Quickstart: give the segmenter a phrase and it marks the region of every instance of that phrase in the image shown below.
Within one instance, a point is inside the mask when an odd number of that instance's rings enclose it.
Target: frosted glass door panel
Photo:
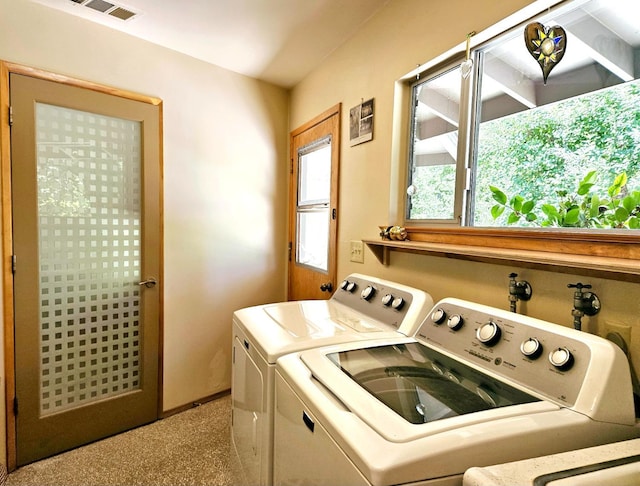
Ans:
[[[140,389],[140,317],[141,213],[141,123],[38,103],[36,110],[37,181],[39,247],[40,343],[40,414],[44,416]]]

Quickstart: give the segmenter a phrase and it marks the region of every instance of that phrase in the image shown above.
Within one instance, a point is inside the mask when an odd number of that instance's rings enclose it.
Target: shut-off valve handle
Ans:
[[[512,273],[508,275],[510,279],[509,284],[509,296],[510,308],[511,312],[516,312],[516,303],[518,300],[527,301],[531,299],[532,293],[532,288],[530,284],[525,280],[519,281],[516,280],[517,275],[516,273]]]
[[[597,314],[601,308],[601,303],[598,297],[595,293],[588,291],[585,292],[584,289],[590,289],[593,287],[589,284],[583,284],[579,282],[575,284],[568,284],[567,287],[575,289],[573,300],[573,306],[572,315],[574,318],[574,328],[580,330],[581,330],[581,319],[583,315],[592,316]]]

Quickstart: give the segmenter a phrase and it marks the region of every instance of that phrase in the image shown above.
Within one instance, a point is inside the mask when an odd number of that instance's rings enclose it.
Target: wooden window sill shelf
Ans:
[[[495,247],[416,241],[374,240],[362,240],[383,265],[389,265],[391,261],[391,252],[402,252],[452,258],[470,261],[514,266],[541,270],[575,274],[633,282],[640,282],[640,260],[629,258],[575,254],[568,252],[560,252],[510,248],[499,248]]]

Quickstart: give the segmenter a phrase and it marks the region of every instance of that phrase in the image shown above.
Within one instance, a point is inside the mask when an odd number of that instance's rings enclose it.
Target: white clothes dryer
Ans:
[[[471,467],[508,462],[639,437],[629,367],[624,353],[613,343],[593,335],[510,312],[455,299],[445,299],[438,304],[413,337],[326,346],[284,356],[277,361],[274,436],[274,485],[439,485],[461,485],[464,472]]]
[[[256,306],[235,311],[233,317],[232,382],[232,420],[231,431],[232,447],[241,477],[237,479],[245,484],[270,486],[273,481],[273,414],[275,363],[278,358],[289,353],[332,344],[412,335],[433,307],[433,300],[425,291],[370,276],[351,274],[341,284],[329,300],[313,300],[286,302]]]

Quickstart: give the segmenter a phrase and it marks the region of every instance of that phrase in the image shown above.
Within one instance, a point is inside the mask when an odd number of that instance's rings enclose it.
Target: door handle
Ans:
[[[333,286],[331,282],[326,283],[322,284],[321,283],[320,290],[324,292],[326,291],[331,292],[332,292],[333,288]]]
[[[157,283],[157,280],[153,277],[151,277],[138,283],[139,286],[144,286],[148,288],[150,288],[154,287]]]
[[[314,422],[308,414],[304,411],[303,410],[302,418],[304,423],[311,432],[314,432],[315,424]]]

